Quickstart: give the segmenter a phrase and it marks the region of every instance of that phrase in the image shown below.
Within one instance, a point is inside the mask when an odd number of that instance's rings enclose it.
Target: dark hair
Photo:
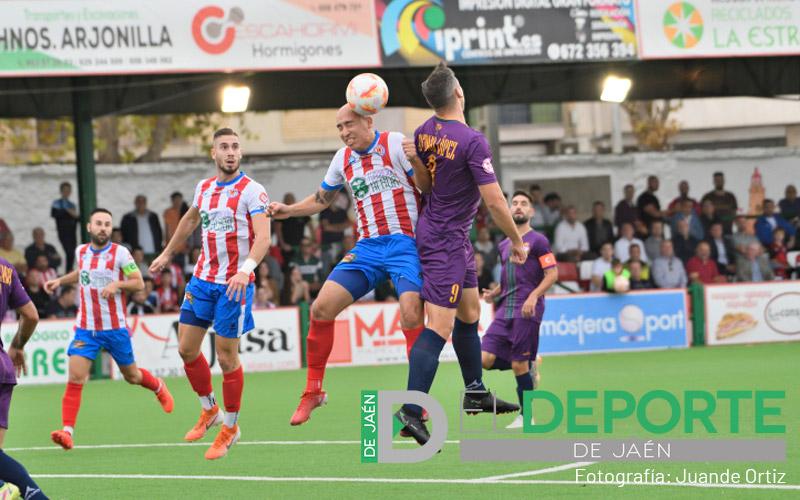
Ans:
[[[631,189],[635,189],[634,185],[632,184],[626,184],[623,189],[626,190],[630,188]]]
[[[721,171],[717,171],[713,173],[713,177],[724,177],[724,173]]]
[[[175,191],[170,195],[170,199],[173,200],[178,197],[183,197],[182,193]]]
[[[514,197],[521,196],[525,197],[531,204],[533,203],[532,199],[529,194],[521,190],[518,190],[513,193],[512,198],[513,199]]]
[[[605,207],[605,205],[603,201],[598,201],[600,200],[593,202],[593,207],[598,205],[601,206]]]
[[[442,60],[433,70],[421,85],[423,96],[431,108],[436,109],[441,109],[450,105],[454,97],[453,92],[456,86],[457,81],[454,73]]]
[[[94,215],[99,213],[103,213],[107,214],[112,217],[113,217],[112,213],[108,210],[107,209],[98,207],[91,211],[89,215],[89,220],[91,220]]]
[[[533,184],[529,186],[529,191],[537,190],[541,190],[541,186],[538,184]]]
[[[63,285],[60,292],[59,296],[63,296],[70,292],[75,290],[75,287],[71,285]]]
[[[63,190],[64,187],[69,187],[71,190],[72,186],[71,184],[72,183],[64,181],[66,182],[62,182],[59,187],[59,190]]]
[[[764,205],[768,203],[772,204],[774,205],[775,203],[773,199],[772,199],[766,198],[768,199],[764,199],[763,202]]]
[[[544,202],[546,203],[553,200],[559,200],[561,199],[559,195],[554,192],[552,192],[547,194],[544,198]]]
[[[232,135],[238,137],[239,137],[237,133],[231,128],[227,127],[224,127],[219,129],[215,131],[213,135],[213,139],[215,139],[221,136]]]
[[[613,267],[622,264],[622,263],[619,258],[615,257],[613,257],[611,262],[611,266]]]

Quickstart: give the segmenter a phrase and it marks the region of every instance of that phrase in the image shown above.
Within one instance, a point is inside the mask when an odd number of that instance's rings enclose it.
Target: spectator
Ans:
[[[351,230],[353,224],[349,217],[350,202],[350,198],[345,192],[340,191],[333,202],[319,214],[319,221],[321,229],[321,242],[326,268],[341,251],[342,243],[345,231]]]
[[[693,283],[697,283],[708,284],[725,282],[727,281],[724,275],[720,274],[717,264],[711,258],[711,248],[708,242],[702,241],[697,246],[695,256],[689,259],[686,266],[688,277]]]
[[[494,285],[494,280],[491,269],[486,266],[483,254],[476,252],[474,257],[478,279],[478,290],[491,289]]]
[[[40,227],[35,227],[32,232],[33,243],[25,248],[25,259],[28,267],[34,267],[37,255],[44,255],[48,260],[48,266],[57,269],[61,263],[61,258],[54,247],[45,241],[45,233],[44,229]]]
[[[280,302],[282,306],[290,306],[299,304],[301,302],[310,302],[310,295],[309,284],[304,280],[298,265],[290,264],[286,279],[281,294]]]
[[[155,313],[155,309],[147,299],[147,292],[144,290],[138,290],[131,295],[131,300],[127,308],[128,315],[135,316],[147,315]]]
[[[736,277],[738,282],[755,282],[770,281],[774,279],[774,274],[765,255],[763,254],[761,245],[757,242],[752,242],[747,245],[746,249],[745,256],[737,261],[737,270]]]
[[[735,224],[737,229],[736,233],[732,235],[732,241],[738,257],[744,257],[747,252],[747,247],[752,243],[760,243],[754,232],[754,225],[748,224],[746,218],[742,215],[738,215],[735,219]],[[724,223],[723,225],[723,232],[724,230]]]
[[[658,177],[654,175],[650,175],[647,179],[647,188],[637,199],[637,208],[639,212],[639,217],[644,223],[646,227],[654,220],[658,220],[662,219],[663,215],[661,211],[660,202],[655,194],[659,187],[659,181]]]
[[[39,286],[43,289],[46,282],[57,278],[58,274],[56,270],[49,266],[49,262],[46,255],[41,254],[36,257],[33,268],[31,268],[37,271],[36,274],[39,280]]]
[[[664,238],[663,231],[663,223],[660,221],[652,221],[650,228],[650,233],[646,240],[644,240],[644,245],[646,260],[650,262],[654,261],[660,254],[660,246],[661,242]]]
[[[629,290],[636,290],[649,289],[653,288],[652,282],[649,278],[649,276],[645,277],[644,272],[644,267],[647,265],[640,261],[630,261],[628,268],[630,274],[629,283]]]
[[[780,212],[782,217],[797,227],[800,223],[800,199],[797,195],[797,188],[792,184],[788,184],[785,189],[785,198],[780,200],[779,203]]]
[[[551,228],[555,227],[561,219],[561,198],[557,193],[551,192],[546,195],[544,199],[543,215],[546,225],[546,227]]]
[[[590,251],[596,255],[599,255],[601,246],[606,243],[612,243],[614,239],[613,225],[609,220],[605,218],[605,204],[601,201],[594,201],[592,209],[592,217],[586,220],[584,224],[587,232]]]
[[[532,200],[532,205],[534,209],[534,213],[530,223],[531,227],[539,231],[543,231],[546,225],[545,214],[546,207],[542,202],[542,192],[541,187],[537,184],[532,184],[529,189],[529,193]]]
[[[675,255],[685,264],[695,253],[696,247],[700,240],[697,239],[692,236],[689,231],[689,225],[686,219],[678,220],[676,231],[673,235],[672,241]]]
[[[643,241],[649,237],[649,227],[644,221],[640,219],[636,219],[633,224],[634,230],[634,237],[635,237]]]
[[[610,269],[604,273],[603,280],[603,291],[611,293],[622,293],[627,292],[630,288],[629,279],[630,281],[630,272],[625,268],[620,260],[616,258],[613,258]]]
[[[162,215],[164,223],[164,239],[161,245],[165,246],[172,238],[182,217],[188,210],[188,206],[183,197],[182,193],[175,191],[170,196],[170,200],[171,204],[169,208],[165,209]],[[188,250],[187,242],[183,241],[176,250],[175,256],[181,266],[185,261]]]
[[[730,238],[723,235],[723,227],[720,222],[716,222],[710,226],[709,236],[706,241],[709,245],[710,249],[710,257],[717,265],[719,273],[727,276],[731,276],[735,275],[736,269],[735,262],[736,256],[736,252]]]
[[[143,278],[152,278],[149,269],[149,265],[145,261],[145,255],[143,250],[139,247],[134,247],[132,253],[132,257],[138,268]]]
[[[713,179],[714,189],[703,196],[701,203],[707,200],[711,201],[714,206],[716,215],[723,224],[724,234],[732,234],[732,224],[737,212],[738,206],[736,198],[734,194],[724,189],[725,181],[723,172],[714,172]]]
[[[195,247],[191,249],[189,253],[189,257],[184,265],[183,270],[184,277],[185,281],[189,280],[194,273],[194,269],[199,259],[201,252],[200,248]]]
[[[127,213],[123,216],[121,223],[121,229],[123,237],[123,241],[133,248],[140,247],[148,260],[153,259],[160,250],[163,239],[162,229],[157,214],[147,209],[147,198],[141,194],[136,196],[134,202],[135,206],[135,210]]]
[[[49,296],[41,285],[41,278],[38,271],[33,269],[25,275],[25,288],[40,317],[46,317],[46,310],[50,300]]]
[[[155,285],[153,280],[150,276],[143,279],[145,285],[145,289],[146,301],[153,309],[155,311],[159,310],[158,296],[155,290]]]
[[[631,245],[634,244],[644,247],[643,242],[639,239],[634,237],[634,230],[632,224],[626,222],[621,226],[620,231],[621,236],[616,242],[614,246],[614,255],[622,262],[629,260],[630,256],[629,250]],[[646,255],[642,258],[646,259]]]
[[[642,258],[642,248],[637,244],[631,244],[629,250],[629,259],[624,263],[624,267],[630,271],[632,263],[638,263],[639,267],[640,277],[645,280],[649,280],[650,276],[650,269],[647,263]]]
[[[633,184],[627,184],[624,188],[624,198],[615,206],[614,224],[619,233],[623,224],[628,223],[632,224],[638,217],[638,211],[635,204],[634,199],[635,190]]]
[[[273,294],[273,290],[271,286],[265,286],[257,288],[254,299],[253,308],[256,309],[273,309],[277,306],[272,302]]]
[[[603,282],[605,273],[611,269],[613,258],[613,245],[610,243],[604,243],[600,249],[600,257],[594,260],[592,265],[590,291],[598,291],[603,290]]]
[[[708,235],[711,225],[720,221],[715,212],[714,203],[710,200],[705,200],[701,205],[701,212],[699,217],[701,224],[703,227],[704,234]]]
[[[476,255],[481,254],[483,258],[484,266],[476,268],[479,275],[485,270],[489,269],[489,273],[494,268],[498,261],[499,256],[497,247],[491,239],[491,235],[489,229],[484,227],[479,229],[477,233],[477,241],[473,244]]]
[[[705,238],[705,234],[703,225],[695,211],[691,200],[684,200],[679,203],[677,212],[671,217],[671,228],[673,234],[677,233],[677,223],[682,220],[687,221],[690,235],[695,239],[699,241]]]
[[[683,263],[674,254],[673,245],[670,240],[664,240],[661,244],[661,256],[654,261],[652,269],[652,273],[654,285],[659,288],[684,288],[687,284],[687,277],[685,272]]]
[[[63,182],[60,186],[60,191],[61,197],[53,202],[51,206],[51,217],[55,220],[58,238],[65,252],[66,272],[70,272],[73,268],[75,251],[77,244],[77,236],[76,232],[79,220],[79,216],[76,205],[69,199],[71,195],[72,187],[69,182]]]
[[[275,231],[278,237],[278,242],[283,254],[285,262],[289,262],[297,253],[305,234],[306,226],[308,226],[310,234],[314,234],[310,216],[303,217],[292,217],[278,221],[274,221],[276,226]],[[285,193],[283,200],[284,204],[290,205],[295,203],[296,199],[293,193]]]
[[[0,218],[0,240],[1,242],[4,238],[6,234],[11,233],[11,231],[5,220],[1,217]]]
[[[788,248],[785,242],[785,232],[781,227],[777,227],[774,231],[773,242],[767,248],[770,259],[770,264],[776,275],[785,279],[790,276],[794,265],[788,262]]]
[[[773,200],[769,199],[765,199],[763,203],[763,215],[756,220],[755,227],[756,236],[764,247],[769,247],[773,241],[773,233],[775,229],[779,227],[784,230],[787,238],[784,242],[790,247],[794,247],[794,239],[796,232],[796,228],[780,215],[775,213],[775,204]]]
[[[132,248],[128,244],[123,241],[121,228],[117,227],[113,227],[111,235],[110,240],[113,243],[123,246],[132,252]]]
[[[337,256],[336,261],[337,263],[343,260],[346,255],[354,248],[355,244],[355,239],[353,235],[347,234],[343,237],[342,245],[342,252]]]
[[[299,254],[291,261],[298,269],[302,277],[309,285],[309,291],[314,297],[321,287],[323,279],[322,272],[322,264],[319,258],[316,257],[314,245],[309,238],[303,238],[301,241]]]
[[[695,215],[700,215],[701,207],[697,200],[689,196],[689,185],[687,180],[680,181],[678,186],[679,196],[674,199],[668,204],[667,215],[670,216],[674,215],[680,208],[680,203],[687,200],[691,202],[692,206],[692,210]]]
[[[76,289],[70,285],[62,286],[57,299],[51,299],[45,310],[45,318],[52,319],[72,318],[77,315],[78,309],[76,305]]]
[[[261,283],[262,280],[266,279],[274,283],[275,287],[279,290],[283,287],[284,278],[280,266],[274,258],[269,255],[266,255],[257,268],[256,273],[256,284]]]
[[[16,268],[19,275],[24,275],[28,267],[23,253],[14,247],[14,237],[12,232],[8,231],[3,233],[3,238],[0,242],[0,257],[5,259]]]
[[[583,255],[589,251],[589,246],[587,232],[583,224],[577,220],[577,213],[574,206],[567,206],[564,211],[564,219],[556,225],[553,248],[558,260],[564,261],[575,262],[581,260]]]
[[[159,284],[155,289],[158,299],[159,308],[161,313],[174,312],[179,311],[179,297],[177,288],[172,286],[173,278],[173,273],[169,268],[165,268],[161,272],[159,279]]]
[[[182,267],[177,262],[173,261],[164,269],[170,271],[170,280],[167,284],[170,288],[174,289],[180,302],[180,297],[182,297],[185,289],[186,282],[182,271]],[[167,276],[163,273],[153,276],[154,284],[156,288],[163,286],[164,284],[162,280]]]

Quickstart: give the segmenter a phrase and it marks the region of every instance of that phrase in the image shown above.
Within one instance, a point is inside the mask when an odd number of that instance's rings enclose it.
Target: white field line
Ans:
[[[539,475],[568,470],[584,466],[592,465],[597,462],[575,462],[552,467],[521,472],[499,475],[480,478],[479,481],[483,481],[490,482],[514,478]]]
[[[266,482],[302,482],[379,483],[442,484],[544,485],[580,485],[587,484],[591,485],[620,487],[619,483],[609,482],[585,483],[566,480],[518,480],[488,481],[481,479],[380,478],[350,477],[281,477],[259,476],[222,476],[200,475],[162,475],[140,474],[33,474],[34,478],[51,479],[123,479],[146,480],[196,480]],[[648,486],[669,487],[673,486],[680,487],[722,489],[790,490],[800,490],[800,485],[730,484],[717,484],[641,482],[643,483],[625,483],[626,487]]]
[[[86,445],[77,445],[72,449],[109,449],[175,447],[209,446],[211,442],[176,442],[172,443],[132,443],[110,444]],[[355,445],[361,442],[357,440],[310,440],[308,441],[241,441],[236,444],[242,446],[285,446],[308,445]],[[12,452],[39,451],[63,451],[62,447],[55,445],[49,446],[5,448],[5,451]],[[411,440],[393,441],[393,444],[409,444],[414,442]],[[446,440],[445,444],[457,444],[461,441],[455,440]]]

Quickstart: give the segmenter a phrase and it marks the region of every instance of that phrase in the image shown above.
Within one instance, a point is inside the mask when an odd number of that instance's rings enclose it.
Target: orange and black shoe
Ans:
[[[223,424],[218,434],[210,448],[205,452],[205,458],[209,460],[214,460],[226,456],[231,447],[241,438],[241,432],[237,423],[232,428]]]
[[[64,430],[58,430],[51,433],[51,439],[54,443],[59,445],[65,450],[69,450],[73,448],[73,440],[72,435],[68,432]]]
[[[300,425],[308,421],[313,410],[327,403],[327,393],[321,390],[314,392],[304,392],[301,397],[301,400],[289,423],[293,426]]]
[[[202,410],[199,420],[191,430],[185,435],[184,440],[191,442],[196,441],[204,437],[205,435],[211,427],[220,425],[223,421],[223,413],[217,405],[213,405],[215,406],[209,410]]]

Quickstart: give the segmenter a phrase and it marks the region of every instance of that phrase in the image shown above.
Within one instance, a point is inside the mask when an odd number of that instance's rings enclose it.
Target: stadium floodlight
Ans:
[[[245,112],[247,109],[251,91],[250,87],[243,85],[227,85],[223,88],[222,95],[222,100],[221,111],[225,113],[236,113]]]
[[[632,85],[632,82],[630,78],[623,78],[612,75],[606,77],[603,83],[603,89],[600,97],[601,101],[619,103],[624,102]]]

